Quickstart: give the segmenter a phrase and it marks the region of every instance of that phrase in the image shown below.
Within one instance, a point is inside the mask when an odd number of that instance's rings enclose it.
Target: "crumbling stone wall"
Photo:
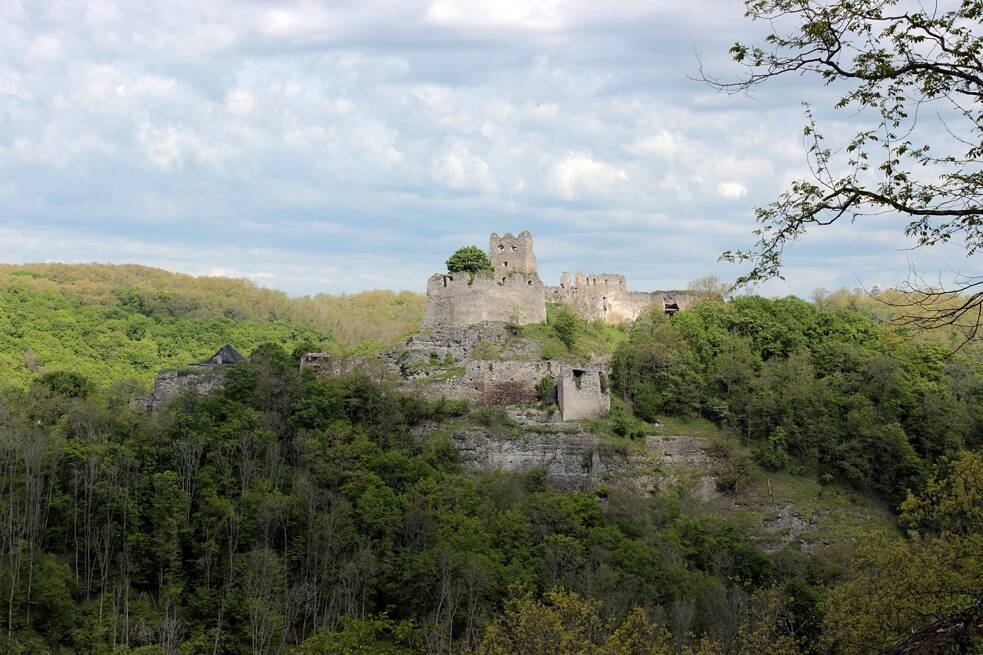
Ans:
[[[478,404],[496,404],[503,405],[535,403],[539,401],[537,386],[541,379],[552,374],[553,363],[545,361],[534,362],[522,361],[471,361],[466,364],[464,374],[446,379],[431,379],[420,381],[416,387],[426,396],[434,400],[444,398],[469,401]]]
[[[579,316],[588,321],[599,320],[612,325],[633,321],[644,311],[653,305],[670,314],[690,304],[690,297],[684,292],[675,291],[633,292],[628,290],[626,279],[623,275],[610,274],[588,275],[578,272],[574,278],[564,271],[559,286],[546,286],[545,291],[547,302],[568,304]]]
[[[467,273],[453,273],[437,274],[430,277],[427,287],[427,308],[422,324],[423,329],[445,326],[465,326],[485,321],[513,322],[517,324],[540,323],[546,320],[544,287],[537,273],[515,272],[501,275],[497,274],[479,273],[472,276]]]
[[[566,367],[557,378],[557,401],[564,421],[594,419],[606,415],[610,409],[610,400],[605,371],[597,368],[588,368]]]
[[[462,375],[445,379],[429,379],[416,381],[416,388],[431,399],[445,398],[470,401],[477,404],[500,405],[532,404],[540,401],[538,385],[542,379],[549,377],[555,381],[556,399],[563,420],[578,420],[599,418],[610,410],[610,395],[607,384],[607,371],[601,366],[579,367],[553,360],[547,361],[469,361]]]
[[[457,364],[469,359],[539,359],[539,348],[528,340],[518,338],[512,326],[499,322],[485,322],[462,327],[450,326],[441,326],[412,335],[395,354],[398,365],[419,367],[428,364],[441,363],[448,365]],[[481,351],[497,353],[497,357],[486,357]]]
[[[490,234],[488,253],[492,263],[495,276],[500,278],[515,272],[529,274],[537,273],[535,256],[533,250],[533,239],[531,233],[524,231],[517,236],[513,236],[510,232],[501,237],[495,233]]]
[[[222,388],[224,381],[224,368],[197,367],[188,371],[161,371],[155,379],[154,390],[148,404],[151,409],[156,409],[182,394],[189,392],[199,395],[207,396]]]

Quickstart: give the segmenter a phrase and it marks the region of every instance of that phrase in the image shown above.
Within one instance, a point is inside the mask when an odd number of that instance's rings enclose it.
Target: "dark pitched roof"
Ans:
[[[226,365],[233,365],[245,361],[244,357],[230,345],[226,344],[220,349],[210,358],[199,363],[199,365],[205,366]]]

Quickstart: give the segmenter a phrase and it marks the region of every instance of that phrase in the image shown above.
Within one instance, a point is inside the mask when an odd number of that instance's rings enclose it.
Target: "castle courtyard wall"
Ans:
[[[224,383],[224,369],[217,368],[199,367],[201,368],[185,371],[162,371],[156,376],[153,393],[150,399],[149,408],[155,409],[186,393],[191,393],[202,396],[207,396],[221,389]]]

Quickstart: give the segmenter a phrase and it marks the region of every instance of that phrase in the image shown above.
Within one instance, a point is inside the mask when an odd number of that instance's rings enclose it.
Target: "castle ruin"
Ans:
[[[543,360],[530,341],[521,338],[513,326],[546,322],[546,302],[568,304],[584,321],[602,321],[613,326],[632,321],[651,306],[670,316],[691,302],[686,292],[630,292],[624,275],[562,275],[559,286],[545,286],[538,275],[532,235],[525,230],[517,235],[491,233],[487,249],[492,271],[432,274],[427,283],[427,308],[420,333],[409,338],[402,347],[375,355],[332,356],[326,353],[307,353],[301,357],[300,367],[326,377],[359,371],[396,382],[406,390],[434,399],[449,398],[490,405],[526,405],[555,400],[558,417],[564,421],[590,420],[604,415],[611,409],[606,362],[584,363],[557,359]],[[152,396],[133,398],[133,405],[155,409],[184,393],[207,395],[223,387],[225,369],[244,360],[231,346],[225,346],[210,358],[179,371],[161,371],[157,377]]]
[[[427,310],[423,320],[423,329],[442,327],[463,327],[486,321],[510,322],[518,325],[545,322],[547,302],[567,304],[585,321],[599,320],[611,325],[634,321],[646,309],[656,306],[669,316],[690,304],[692,298],[684,291],[659,291],[647,292],[629,291],[625,277],[617,274],[586,275],[578,272],[574,278],[564,271],[559,286],[544,286],[537,272],[532,235],[526,230],[516,236],[491,234],[488,249],[493,271],[474,274],[462,273],[442,273],[431,276],[427,286]]]
[[[224,381],[224,370],[246,360],[232,345],[226,344],[208,359],[189,365],[182,370],[170,370],[160,371],[156,376],[152,394],[148,396],[138,396],[131,399],[130,403],[131,407],[155,410],[181,395],[187,393],[203,396],[209,395],[222,388]]]
[[[588,321],[599,320],[611,325],[634,321],[642,312],[653,306],[661,307],[663,313],[670,316],[691,303],[691,297],[685,291],[659,291],[647,292],[629,291],[624,274],[610,274],[586,275],[579,272],[571,279],[570,273],[564,272],[561,276],[560,286],[545,286],[546,302],[567,304],[582,318]]]
[[[452,326],[463,327],[486,321],[507,322],[518,324],[541,323],[546,320],[545,293],[543,284],[537,273],[532,236],[527,230],[517,236],[492,234],[489,241],[489,255],[494,271],[471,274],[464,272],[435,274],[429,278],[427,286],[427,308],[422,325],[423,329]]]

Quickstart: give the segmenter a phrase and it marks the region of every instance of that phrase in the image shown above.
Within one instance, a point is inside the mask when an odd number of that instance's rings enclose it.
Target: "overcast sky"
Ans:
[[[723,96],[686,77],[697,72],[697,54],[714,73],[737,74],[725,53],[731,43],[760,35],[737,0],[581,1],[545,0],[362,0],[331,2],[28,2],[0,1],[0,261],[134,262],[188,273],[241,276],[295,294],[386,288],[421,290],[455,247],[472,243],[485,247],[489,232],[532,230],[543,281],[555,285],[562,271],[625,273],[632,289],[676,288],[708,273],[732,280],[742,269],[715,262],[721,251],[750,244],[754,206],[765,204],[805,170],[802,101],[814,102],[829,133],[846,134],[865,119],[827,112],[835,98],[829,91],[793,79],[763,89],[753,98]],[[813,233],[787,256],[787,282],[765,286],[766,294],[808,293],[817,287],[890,285],[904,278],[910,261],[925,272],[971,266],[957,248],[910,252],[898,219],[889,216]]]

